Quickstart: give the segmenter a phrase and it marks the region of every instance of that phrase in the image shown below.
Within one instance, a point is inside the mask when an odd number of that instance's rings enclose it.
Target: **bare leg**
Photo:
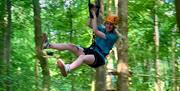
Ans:
[[[60,44],[50,44],[50,48],[55,49],[62,51],[64,50],[68,50],[75,54],[76,56],[83,55],[84,54],[83,49],[83,48],[76,46],[72,44],[64,44],[58,43]]]
[[[74,69],[79,67],[82,63],[89,64],[87,65],[92,64],[93,64],[95,60],[95,59],[94,55],[80,55],[73,63],[69,64],[64,64],[64,62],[63,61],[59,59],[57,62],[57,66],[58,66],[63,76],[66,77],[69,71],[70,72],[71,70],[75,70]]]
[[[95,59],[94,55],[80,55],[74,62],[70,64],[70,70],[72,70],[78,67],[83,63],[88,64],[93,64],[95,60]]]

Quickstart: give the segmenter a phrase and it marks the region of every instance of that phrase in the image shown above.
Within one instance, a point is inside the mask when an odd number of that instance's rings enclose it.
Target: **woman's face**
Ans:
[[[112,31],[114,27],[113,23],[107,22],[105,24],[106,31],[108,32]]]

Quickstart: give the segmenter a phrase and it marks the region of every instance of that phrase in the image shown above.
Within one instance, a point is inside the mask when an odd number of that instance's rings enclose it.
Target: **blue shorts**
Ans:
[[[105,60],[98,52],[94,50],[89,47],[90,48],[82,48],[84,49],[83,53],[84,51],[85,55],[92,54],[94,55],[95,59],[94,63],[88,66],[95,68],[96,68],[105,64]]]

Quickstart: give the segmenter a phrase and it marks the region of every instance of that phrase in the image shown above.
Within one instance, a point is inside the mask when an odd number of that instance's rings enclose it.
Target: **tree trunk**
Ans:
[[[7,76],[10,78],[10,68],[9,70],[10,66],[10,62],[11,50],[11,38],[12,30],[11,29],[12,25],[11,20],[12,22],[11,17],[11,8],[12,4],[11,6],[12,1],[11,0],[7,0],[7,9],[8,17],[7,21],[8,19],[7,31],[5,35],[5,39],[6,39],[4,44],[5,44],[6,47],[5,47],[7,64],[6,63],[7,67],[7,71],[6,69],[7,73]],[[12,91],[12,86],[11,85],[12,83],[10,79],[9,79],[7,79],[6,82],[6,91]]]
[[[105,66],[102,66],[96,69],[96,71],[95,80],[96,78],[95,87],[95,91],[105,91],[106,86],[105,85]],[[96,4],[99,3],[100,3],[100,12],[99,16],[97,20],[98,20],[97,23],[98,24],[102,24],[103,23],[103,19],[102,18],[104,10],[102,9],[104,9],[103,6],[103,0],[96,0]]]
[[[128,74],[129,76],[128,67],[128,36],[127,38],[128,30],[128,26],[127,22],[128,18],[127,15],[128,17],[128,0],[118,0],[118,11],[119,21],[118,25],[119,27],[118,31],[125,37],[121,40],[119,39],[117,43],[118,60],[117,68],[118,76],[118,82],[117,91],[128,91]]]
[[[176,12],[176,19],[179,30],[180,28],[180,0],[175,0],[175,4]]]
[[[106,88],[105,83],[106,79],[105,81],[105,66],[102,66],[96,69],[96,78],[95,87],[95,91],[105,91]]]
[[[173,87],[172,91],[179,91],[178,88],[178,77],[177,72],[178,74],[178,69],[177,65],[178,65],[176,57],[176,51],[175,53],[176,47],[176,36],[177,28],[175,27],[172,31],[172,66],[173,70],[172,68],[173,72],[173,80],[172,78],[173,83]]]
[[[113,73],[115,70],[113,63],[113,55],[115,55],[114,52],[111,52],[108,56],[107,58],[108,62],[106,68],[107,69],[106,72],[107,72],[106,79],[106,91],[115,91],[115,89],[113,85],[113,77],[116,76],[110,73]]]
[[[38,60],[35,60],[34,68],[35,80],[35,85],[36,91],[37,91],[41,90],[39,88],[39,80],[38,82],[39,74],[38,76],[39,72],[39,69],[38,71],[39,66],[38,68],[39,62]]]
[[[2,9],[0,12],[1,12],[0,19],[0,39],[1,37],[0,42],[0,50],[1,48],[0,53],[0,75],[6,79],[4,79],[0,80],[0,88],[2,87],[3,90],[7,91],[11,91],[11,83],[9,79],[7,78],[11,78],[9,76],[9,68],[10,62],[9,64],[10,56],[10,52],[11,54],[10,49],[11,48],[10,45],[11,43],[10,42],[11,36],[10,38],[11,34],[11,0],[3,0],[1,6],[0,6]]]
[[[161,68],[161,62],[159,56],[159,44],[160,46],[159,41],[159,37],[161,36],[159,36],[158,21],[158,16],[156,15],[156,11],[153,13],[155,14],[154,17],[154,34],[155,48],[155,59],[156,57],[155,62],[156,76],[155,90],[158,91],[165,91],[163,90],[164,86],[163,88],[163,82],[160,78],[162,75],[161,70],[160,66]]]
[[[0,50],[1,48],[0,53],[0,76],[4,78],[0,79],[0,86],[1,90],[5,91],[5,86],[6,88],[5,84],[5,80],[4,79],[6,75],[6,60],[4,58],[5,53],[4,55],[4,48],[5,50],[4,45],[4,38],[6,30],[7,25],[7,21],[5,19],[7,15],[6,14],[6,0],[3,0],[0,5],[1,5],[1,9],[0,13],[1,11],[0,18]]]
[[[69,18],[68,16],[69,20],[69,25],[70,29],[69,27],[70,31],[70,37],[69,35],[70,39],[71,40],[69,40],[71,44],[73,42],[72,38],[73,40],[73,23],[72,14],[71,10],[72,11],[70,6],[68,9],[68,13],[67,11]]]
[[[150,64],[148,59],[145,59],[144,61],[144,65],[142,69],[144,70],[144,72],[143,70],[144,74],[149,74]],[[145,83],[143,87],[143,89],[144,91],[148,91],[149,85],[147,83],[149,80],[149,76],[143,76],[143,83]]]
[[[41,25],[40,10],[39,0],[33,0],[33,4],[34,16],[34,25],[35,29],[34,34],[35,32],[35,40],[36,54],[38,59],[39,59],[42,70],[43,78],[43,84],[42,82],[43,86],[43,91],[49,91],[50,89],[50,77],[48,65],[47,60],[43,57],[42,46],[41,48],[42,42],[42,36]]]
[[[173,91],[179,91],[180,90],[180,86],[178,87],[177,83],[178,85],[178,80],[177,82],[178,78],[177,80],[178,76],[176,72],[178,72],[178,66],[177,68],[178,63],[176,62],[175,49],[176,41],[175,43],[176,40],[174,36],[172,38],[172,52],[173,50],[172,54],[173,68]],[[180,29],[180,0],[175,0],[176,15],[176,18],[178,29],[177,29],[179,33]]]

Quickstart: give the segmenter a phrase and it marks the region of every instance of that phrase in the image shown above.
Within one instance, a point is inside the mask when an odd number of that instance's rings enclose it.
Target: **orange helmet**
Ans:
[[[118,21],[118,17],[117,16],[109,15],[108,15],[105,20],[105,22],[109,22],[115,24],[113,25],[117,25]]]

